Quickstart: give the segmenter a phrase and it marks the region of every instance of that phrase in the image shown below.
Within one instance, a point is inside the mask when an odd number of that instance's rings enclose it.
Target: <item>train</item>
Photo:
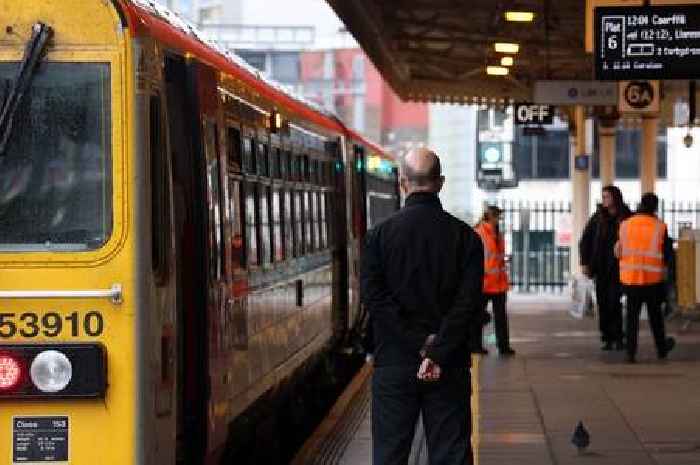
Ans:
[[[337,117],[274,83],[162,5],[148,0],[0,0],[0,314],[0,462],[87,465],[205,465],[223,463],[274,463],[280,434],[293,435],[306,414],[304,398],[315,395],[315,384],[331,376],[334,363],[352,350],[365,317],[359,302],[358,272],[362,241],[367,229],[401,207],[396,159],[342,123]]]

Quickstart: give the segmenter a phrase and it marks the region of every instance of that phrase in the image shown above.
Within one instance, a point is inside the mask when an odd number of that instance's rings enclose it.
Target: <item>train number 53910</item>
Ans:
[[[82,336],[97,337],[104,332],[104,319],[101,313],[96,311],[91,311],[84,314],[78,312],[62,315],[55,312],[49,312],[42,315],[33,312],[17,313],[0,313],[0,338],[10,338],[17,335],[27,338],[42,336],[51,338],[59,336],[68,331],[73,338]]]

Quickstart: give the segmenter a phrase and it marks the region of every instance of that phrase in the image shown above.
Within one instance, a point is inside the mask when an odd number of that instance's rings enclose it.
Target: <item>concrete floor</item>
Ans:
[[[667,324],[669,334],[676,337],[678,344],[667,362],[657,361],[649,329],[644,322],[640,332],[640,348],[637,365],[625,365],[623,352],[601,352],[596,319],[573,319],[567,311],[568,303],[562,298],[515,297],[511,301],[509,306],[512,345],[519,353],[512,359],[499,359],[493,346],[490,354],[479,358],[474,370],[475,393],[473,403],[475,455],[478,465],[577,465],[700,465],[700,323],[694,323],[684,330],[679,320]],[[371,438],[368,413],[358,425],[353,438],[333,462],[344,465],[370,464]],[[580,420],[590,432],[591,444],[585,452],[579,453],[571,443],[571,435]],[[411,464],[427,463],[425,451],[417,439]]]

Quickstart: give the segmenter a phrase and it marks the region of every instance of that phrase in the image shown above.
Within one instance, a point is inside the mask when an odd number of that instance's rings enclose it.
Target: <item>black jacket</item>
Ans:
[[[361,299],[368,309],[374,329],[375,361],[376,366],[419,364],[421,359],[419,353],[429,334],[437,334],[434,343],[428,348],[427,356],[444,368],[469,366],[470,357],[469,340],[470,326],[478,323],[483,276],[483,247],[479,236],[466,224],[444,211],[436,194],[419,193],[409,196],[404,208],[370,230],[367,235],[362,259],[361,280]]]
[[[614,254],[614,246],[618,239],[619,224],[632,215],[629,209],[625,204],[620,214],[614,217],[609,214],[600,205],[597,211],[588,222],[584,229],[579,245],[580,263],[590,269],[593,277],[608,279],[619,280],[619,263]]]

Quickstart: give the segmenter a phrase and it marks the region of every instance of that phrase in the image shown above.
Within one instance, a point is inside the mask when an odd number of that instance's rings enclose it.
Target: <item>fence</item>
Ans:
[[[509,279],[514,290],[522,292],[563,292],[568,285],[571,267],[570,258],[570,248],[578,245],[578,237],[571,237],[571,204],[567,202],[538,202],[506,201],[502,200],[496,204],[503,210],[502,229],[506,243],[506,250],[509,263]],[[659,215],[667,224],[672,238],[677,238],[682,228],[700,228],[700,202],[669,202],[661,201]]]

